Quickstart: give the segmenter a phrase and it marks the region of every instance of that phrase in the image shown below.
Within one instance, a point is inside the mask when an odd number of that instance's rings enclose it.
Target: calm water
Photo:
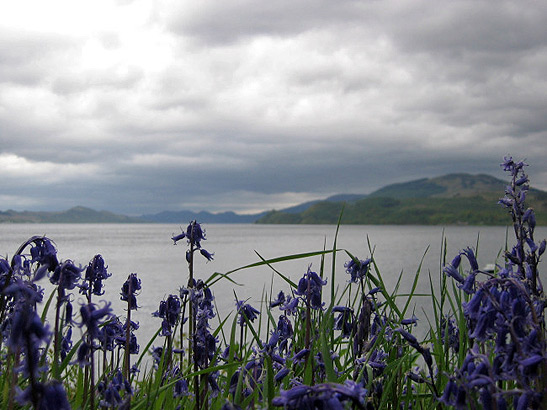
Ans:
[[[141,324],[140,337],[141,343],[159,327],[159,320],[151,317],[162,299],[171,293],[177,293],[179,286],[187,283],[187,267],[184,256],[185,248],[184,243],[174,246],[170,238],[174,234],[180,233],[180,227],[175,225],[153,224],[2,224],[0,228],[0,255],[10,257],[22,242],[34,235],[46,235],[56,243],[60,260],[70,259],[79,264],[86,265],[96,253],[102,254],[113,276],[106,281],[104,298],[113,302],[115,313],[124,316],[123,306],[119,299],[119,291],[129,273],[136,272],[142,281],[143,290],[137,299],[140,307],[134,316]],[[451,227],[445,228],[434,226],[341,226],[338,236],[338,248],[345,249],[361,259],[369,257],[370,253],[367,238],[374,250],[374,255],[388,288],[392,288],[400,272],[404,272],[404,286],[411,283],[423,256],[422,279],[425,292],[428,288],[427,273],[430,272],[435,280],[439,277],[441,246],[443,234],[448,244],[447,257],[449,261],[461,249],[479,243],[478,259],[481,266],[494,262],[506,239],[506,227]],[[204,279],[215,272],[225,272],[260,260],[255,251],[266,259],[286,255],[320,250],[326,247],[331,249],[337,227],[321,225],[243,225],[213,224],[205,225],[207,240],[202,243],[203,247],[214,254],[214,261],[208,262],[203,258],[198,258],[195,277]],[[250,299],[250,303],[258,308],[264,288],[269,292],[273,276],[269,266],[243,270],[233,274],[232,278],[244,286],[235,286],[225,280],[217,283],[213,289],[220,312],[226,314],[234,309],[234,289],[239,299]],[[314,270],[319,270],[320,257],[277,263],[274,267],[296,283],[311,263]],[[348,279],[342,265],[349,259],[344,252],[338,252],[336,284],[344,286]],[[273,285],[274,292],[288,287],[276,276]],[[430,301],[425,297],[415,309],[418,316]],[[536,238],[547,238],[547,226],[536,230]],[[327,266],[331,266],[331,257],[326,257]],[[514,243],[510,231],[509,244]]]

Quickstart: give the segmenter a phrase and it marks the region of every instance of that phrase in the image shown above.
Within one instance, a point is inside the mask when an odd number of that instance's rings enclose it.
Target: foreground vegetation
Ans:
[[[66,409],[70,408],[197,409],[279,408],[294,409],[433,409],[446,407],[508,409],[547,408],[547,357],[545,323],[545,298],[538,266],[547,241],[534,238],[535,212],[524,205],[529,186],[524,164],[505,157],[503,167],[512,177],[500,204],[509,211],[514,231],[514,243],[508,246],[494,272],[484,272],[478,267],[475,248],[466,248],[452,258],[442,253],[443,270],[438,277],[429,277],[430,295],[415,293],[421,270],[417,271],[409,292],[400,292],[401,276],[394,289],[387,289],[374,259],[372,245],[363,258],[337,248],[336,239],[331,249],[261,261],[226,273],[201,278],[195,267],[195,258],[213,259],[213,255],[203,247],[204,231],[195,220],[173,241],[187,243],[188,277],[181,280],[180,291],[161,300],[157,309],[158,331],[154,337],[140,346],[135,336],[141,284],[137,274],[130,274],[119,293],[127,307],[123,315],[115,315],[108,301],[101,300],[104,283],[110,275],[102,257],[97,254],[83,270],[70,260],[59,261],[55,247],[49,238],[34,236],[21,245],[11,260],[0,259],[0,317],[1,345],[0,404],[2,408]],[[214,305],[214,291],[231,283],[234,272],[267,264],[290,286],[290,292],[264,291],[260,305],[255,307],[234,295],[234,312],[222,318]],[[275,269],[275,263],[292,259],[313,260],[297,284]],[[347,287],[335,289],[336,257],[346,258]],[[432,316],[418,319],[426,326],[418,327],[414,307],[427,296],[432,307]],[[48,279],[56,288],[47,296],[39,284]],[[333,266],[326,265],[325,256],[330,254]]]

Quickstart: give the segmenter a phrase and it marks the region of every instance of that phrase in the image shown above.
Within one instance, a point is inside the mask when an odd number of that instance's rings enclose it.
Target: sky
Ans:
[[[547,1],[313,0],[229,0],[17,1],[0,2],[0,209],[60,211],[78,205],[130,215],[152,214],[166,210],[257,212],[278,209],[340,193],[365,194],[392,183],[439,176],[452,172],[485,173],[507,180],[499,165],[506,154],[527,162],[532,187],[547,188]]]

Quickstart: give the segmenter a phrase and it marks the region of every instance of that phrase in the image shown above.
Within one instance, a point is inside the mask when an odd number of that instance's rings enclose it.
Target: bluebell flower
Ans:
[[[213,260],[213,255],[215,255],[208,252],[208,251],[202,248],[200,248],[200,252],[202,256],[203,256],[209,261]]]
[[[273,399],[272,404],[276,406],[282,406],[286,409],[344,409],[346,402],[363,408],[367,392],[361,385],[348,379],[344,384],[330,383],[317,384],[313,386],[302,385],[298,385],[288,390],[281,390],[279,395]]]
[[[280,315],[276,328],[276,332],[279,336],[279,351],[282,352],[286,350],[289,339],[293,336],[294,332],[292,324],[290,320],[284,315]]]
[[[340,330],[342,338],[350,337],[353,330],[354,323],[353,309],[345,306],[336,306],[331,310],[335,313],[339,313],[334,320],[334,330]]]
[[[295,353],[291,360],[293,363],[298,364],[302,362],[308,355],[310,353],[310,349],[304,348],[305,349],[301,349],[299,352]]]
[[[42,410],[70,410],[71,407],[68,401],[67,395],[62,383],[57,381],[52,381],[43,385],[43,391],[39,409]]]
[[[443,316],[441,319],[440,324],[441,340],[450,347],[457,353],[459,352],[460,341],[459,330],[455,323],[454,319],[451,317]]]
[[[276,299],[270,303],[270,308],[273,308],[282,305],[285,301],[285,295],[283,291],[280,291],[278,294]]]
[[[297,310],[299,301],[299,298],[288,296],[285,300],[279,307],[279,309],[285,313],[285,314],[290,316],[295,314]]]
[[[461,283],[465,282],[463,277],[459,272],[457,268],[455,268],[451,263],[443,268],[443,272],[457,281],[457,282]]]
[[[160,363],[163,355],[163,347],[153,347],[150,353],[153,359],[154,365],[155,367],[159,366]]]
[[[239,406],[228,401],[225,401],[227,402],[223,404],[221,408],[221,410],[241,410],[243,409]]]
[[[44,325],[33,307],[27,303],[19,303],[16,307],[12,315],[9,335],[7,341],[7,346],[14,350],[18,350],[22,346],[26,346],[27,339],[31,340],[31,345],[36,347],[41,343],[47,343],[49,340],[50,334],[48,326]]]
[[[5,289],[4,287],[3,293],[10,296],[16,300],[23,300],[27,301],[30,305],[35,305],[43,300],[43,289],[39,287],[32,282],[23,281],[21,278],[16,278]]]
[[[419,343],[414,335],[402,328],[399,328],[395,330],[402,335],[405,340],[409,343],[409,345],[415,348],[420,347]]]
[[[84,325],[86,326],[88,334],[94,339],[100,339],[101,333],[99,326],[106,320],[110,318],[112,309],[111,308],[111,303],[107,302],[102,308],[97,308],[97,306],[92,303],[83,305],[80,309],[80,314],[82,322],[78,325],[81,327]]]
[[[61,360],[64,360],[72,347],[72,342],[71,338],[72,334],[72,329],[73,328],[69,327],[65,335],[62,337],[61,341],[61,345],[60,352]]]
[[[116,369],[111,376],[108,384],[103,382],[99,384],[100,388],[98,389],[101,395],[102,399],[100,403],[101,407],[107,407],[124,408],[128,407],[128,398],[133,392],[129,381],[125,379],[120,369]],[[123,399],[120,393],[124,392],[124,397]]]
[[[418,318],[413,314],[411,318],[404,319],[401,321],[401,325],[416,325],[418,320]]]
[[[140,345],[138,343],[136,335],[132,332],[130,332],[129,341],[129,354],[138,354],[140,349]],[[123,336],[116,337],[116,341],[117,345],[125,349],[126,347],[126,337],[125,332]]]
[[[479,269],[478,262],[477,262],[475,254],[472,248],[469,247],[465,249],[460,252],[464,255],[465,255],[469,262],[472,271],[478,271]]]
[[[89,263],[86,269],[85,278],[86,285],[91,287],[90,291],[92,294],[100,296],[100,295],[104,294],[103,287],[103,281],[112,275],[107,271],[107,267],[103,258],[100,254],[96,254],[93,258]]]
[[[295,291],[295,294],[299,295],[304,303],[312,309],[322,309],[324,304],[322,301],[322,288],[327,282],[326,280],[322,280],[317,273],[311,270],[311,266],[309,266],[306,274],[301,278]]]
[[[57,381],[52,381],[47,383],[37,383],[34,387],[30,386],[20,393],[16,398],[19,404],[23,405],[33,401],[33,397],[38,399],[35,405],[38,410],[70,410],[71,408],[63,384]]]
[[[120,299],[123,301],[128,301],[129,306],[131,310],[137,310],[138,309],[136,298],[137,292],[141,290],[141,280],[137,278],[137,273],[131,273],[126,281],[123,285],[120,295],[121,295]]]
[[[461,289],[468,294],[473,294],[475,291],[475,280],[477,275],[477,271],[473,272],[470,272],[468,276],[465,278],[464,282],[457,286]]]
[[[290,373],[290,369],[284,367],[276,373],[274,377],[274,381],[279,383],[280,382]]]
[[[257,318],[260,313],[257,309],[254,308],[250,305],[245,303],[245,301],[240,301],[236,301],[237,311],[239,315],[238,323],[242,326],[246,325],[246,321],[252,322]]]
[[[179,378],[175,383],[173,390],[173,397],[177,398],[185,396],[189,396],[190,394],[188,387],[188,382],[183,378]]]
[[[371,258],[367,258],[369,259],[363,260],[352,259],[345,264],[346,271],[351,277],[350,281],[354,283],[364,279],[369,271],[369,267],[371,262]]]
[[[50,277],[50,282],[55,285],[58,285],[61,289],[72,290],[77,286],[80,279],[83,268],[75,266],[71,260],[67,260],[57,265]]]
[[[120,340],[124,340],[125,336],[124,330],[124,326],[120,320],[119,317],[115,316],[106,322],[101,328],[102,332],[100,340],[101,346],[103,350],[112,351],[114,348],[115,344],[118,345]]]
[[[92,347],[87,341],[83,340],[78,348],[76,355],[76,359],[75,363],[82,367],[85,366],[89,365],[89,357],[92,351]]]
[[[162,323],[162,327],[161,336],[167,336],[171,334],[174,327],[178,322],[180,316],[181,310],[181,304],[178,296],[174,295],[169,295],[166,301],[161,301],[158,311],[154,312],[152,315],[163,319]]]
[[[58,264],[57,251],[52,241],[49,238],[36,236],[31,238],[20,247],[20,251],[29,244],[33,244],[30,251],[32,259],[31,262],[36,263],[40,265],[47,265],[50,272],[54,271]]]

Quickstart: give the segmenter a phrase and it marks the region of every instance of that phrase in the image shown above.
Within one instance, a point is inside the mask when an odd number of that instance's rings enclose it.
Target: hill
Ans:
[[[92,209],[81,206],[76,206],[65,211],[59,212],[37,212],[25,211],[19,212],[11,210],[5,211],[0,211],[0,223],[6,222],[17,223],[134,223],[143,222],[143,219],[116,214],[106,211],[96,211]]]
[[[506,182],[488,175],[450,174],[445,176],[389,185],[351,202],[321,201],[313,204],[300,213],[288,213],[283,211],[272,211],[257,221],[257,223],[290,224],[336,224],[343,209],[342,224],[438,224],[449,225],[458,224],[481,225],[507,225],[509,222],[506,209],[497,204],[498,199],[503,196]],[[537,224],[547,225],[547,192],[531,189],[528,195],[528,204],[536,209]]]
[[[143,215],[139,218],[147,222],[156,223],[182,223],[194,220],[198,221],[201,223],[252,223],[266,214],[265,212],[260,214],[244,215],[237,214],[233,212],[213,213],[203,211],[199,212],[185,211],[165,211],[155,214]]]

